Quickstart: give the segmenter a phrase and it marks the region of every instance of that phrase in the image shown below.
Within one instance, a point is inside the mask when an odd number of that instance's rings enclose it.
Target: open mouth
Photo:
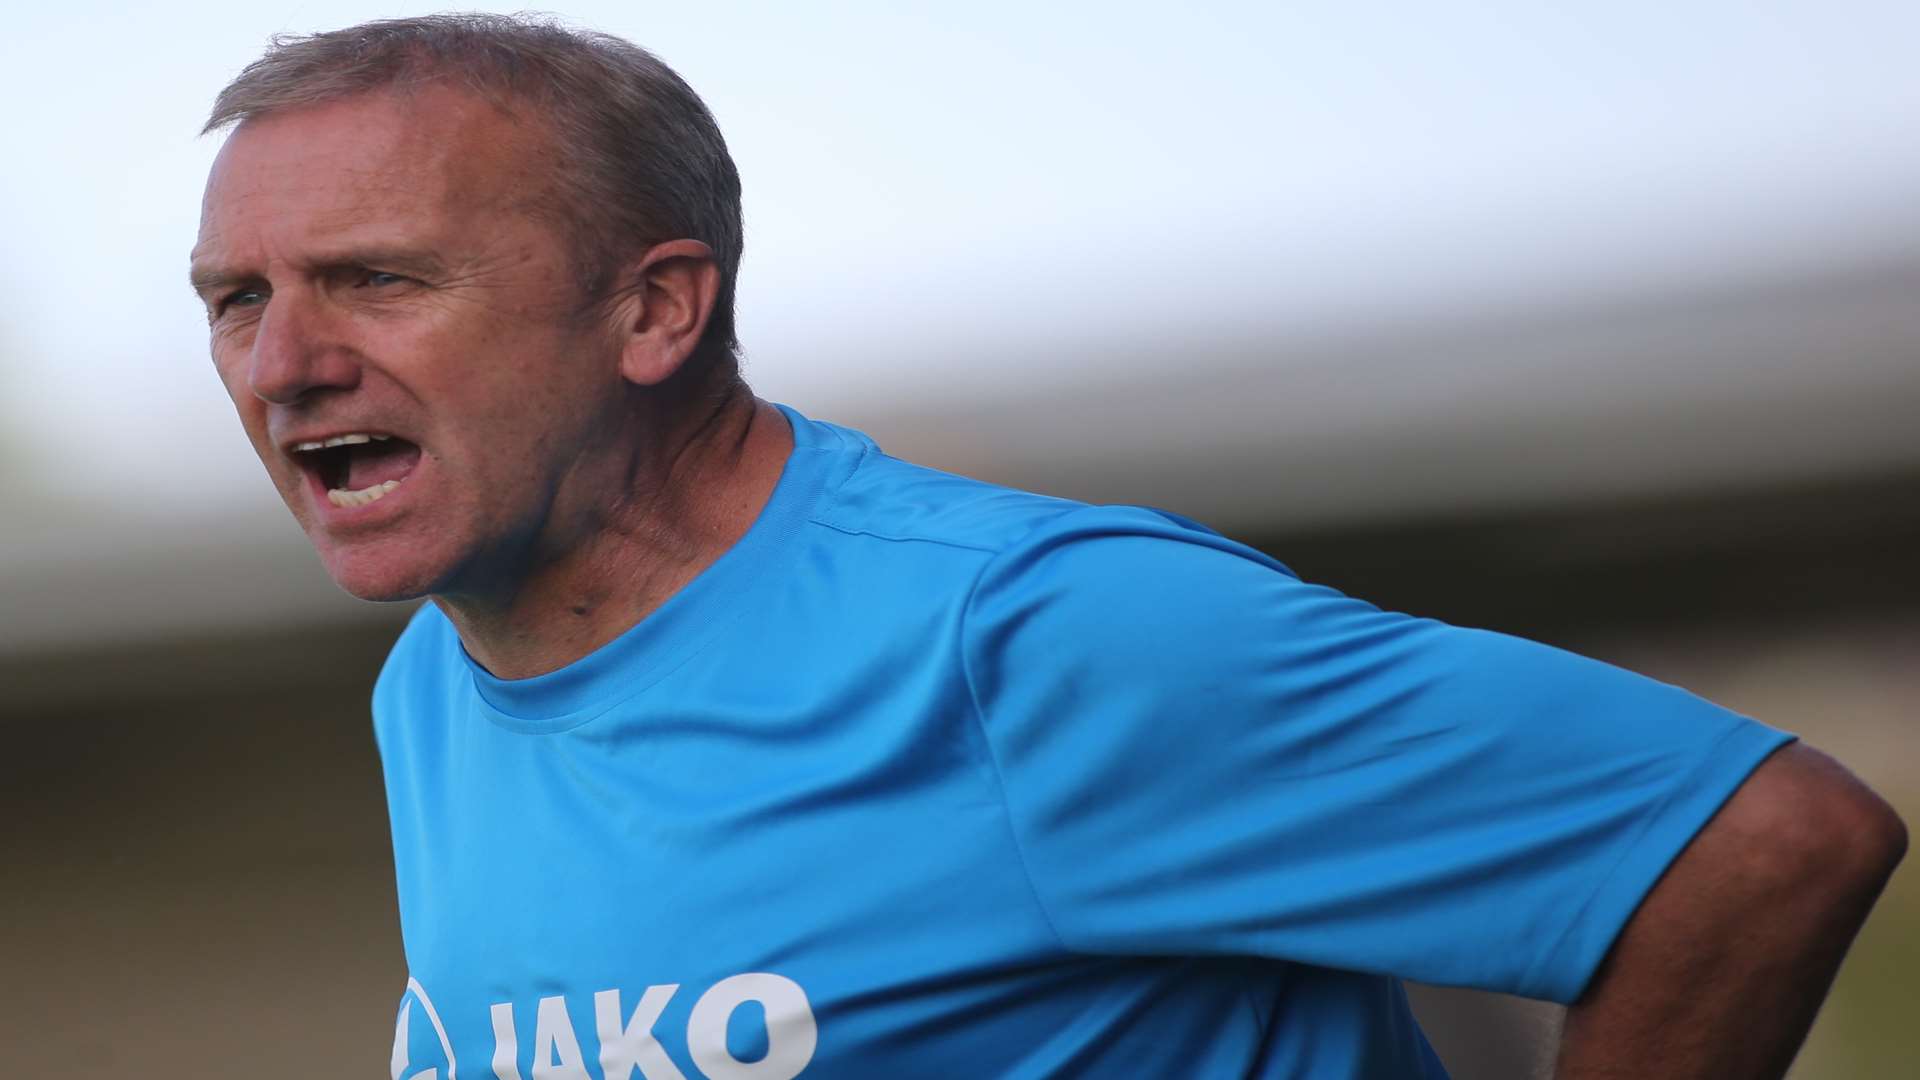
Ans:
[[[337,507],[364,506],[382,498],[400,485],[417,465],[420,457],[420,446],[404,439],[377,433],[352,433],[328,438],[322,441],[300,443],[293,448],[293,459],[317,481],[330,503]]]

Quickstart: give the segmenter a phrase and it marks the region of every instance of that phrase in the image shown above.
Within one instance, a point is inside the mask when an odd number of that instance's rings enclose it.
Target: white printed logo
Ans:
[[[817,1024],[804,990],[793,980],[770,973],[746,973],[722,979],[695,1000],[688,1018],[684,1044],[687,1056],[708,1080],[793,1080],[810,1064],[818,1045]],[[655,1025],[680,988],[678,983],[647,986],[627,1015],[617,988],[593,994],[594,1030],[598,1043],[599,1078],[591,1073],[564,996],[541,997],[533,1011],[532,1080],[633,1080],[687,1080],[655,1033]],[[454,1055],[441,1020],[420,984],[410,978],[396,1023],[391,1080],[456,1080]],[[488,1019],[494,1040],[491,1065],[495,1080],[524,1080],[514,1002],[491,1004]],[[758,1004],[765,1016],[766,1050],[752,1062],[736,1059],[728,1045],[728,1025],[735,1011],[750,1001]],[[422,1015],[438,1039],[438,1061],[431,1047],[416,1055],[413,1048],[428,1041],[413,1017]]]
[[[409,978],[398,1012],[391,1058],[391,1080],[456,1080],[456,1066],[454,1054],[443,1023],[425,991],[416,980]],[[411,1061],[412,1051],[413,1017],[417,1011],[423,1015],[438,1040],[439,1057],[437,1061],[415,1071],[416,1063]]]

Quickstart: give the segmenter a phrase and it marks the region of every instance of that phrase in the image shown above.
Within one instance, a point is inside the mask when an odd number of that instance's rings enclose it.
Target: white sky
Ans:
[[[1909,252],[1920,233],[1920,79],[1912,74],[1920,5],[1839,3],[1121,4],[668,4],[581,2],[559,13],[653,48],[700,90],[721,121],[745,178],[748,242],[739,303],[750,376],[763,393],[833,416],[833,402],[987,398],[1075,381],[1124,379],[1167,357],[1119,347],[1138,337],[1240,324],[1267,335],[1607,294]],[[147,513],[276,505],[206,360],[202,317],[183,280],[205,169],[219,143],[194,137],[212,95],[278,31],[304,32],[433,8],[402,3],[189,3],[52,3],[12,12],[0,55],[5,167],[0,184],[0,489],[83,506],[139,506]]]

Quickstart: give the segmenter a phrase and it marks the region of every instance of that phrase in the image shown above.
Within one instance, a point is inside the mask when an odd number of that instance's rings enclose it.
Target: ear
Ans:
[[[614,307],[615,329],[621,340],[620,374],[631,383],[650,386],[660,384],[675,374],[694,352],[704,332],[719,292],[720,273],[710,248],[697,240],[683,239],[664,242],[649,248],[629,270],[629,284]]]

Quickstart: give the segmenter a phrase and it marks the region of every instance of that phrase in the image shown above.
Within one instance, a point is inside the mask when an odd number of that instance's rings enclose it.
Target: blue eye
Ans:
[[[263,291],[255,289],[239,289],[219,299],[215,309],[215,315],[237,306],[251,306],[265,301],[266,295]]]
[[[363,285],[374,287],[382,287],[405,283],[408,279],[400,275],[387,272],[370,270],[365,273],[362,281]]]

